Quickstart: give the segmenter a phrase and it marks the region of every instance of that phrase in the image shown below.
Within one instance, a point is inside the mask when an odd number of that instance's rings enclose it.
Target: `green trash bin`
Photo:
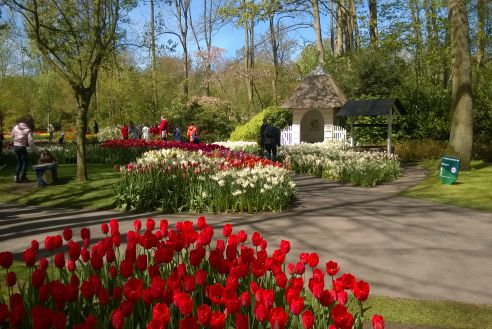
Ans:
[[[452,184],[457,180],[460,166],[460,159],[455,157],[447,156],[443,156],[441,160],[440,174],[441,180],[443,184]]]

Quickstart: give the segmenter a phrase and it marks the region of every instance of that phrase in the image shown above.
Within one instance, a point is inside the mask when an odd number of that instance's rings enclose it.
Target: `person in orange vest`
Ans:
[[[190,143],[193,143],[198,144],[199,142],[197,127],[193,124],[195,123],[191,123],[187,130],[187,136],[189,140]]]

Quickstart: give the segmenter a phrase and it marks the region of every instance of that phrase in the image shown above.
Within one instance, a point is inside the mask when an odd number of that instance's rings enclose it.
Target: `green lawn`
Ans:
[[[448,301],[428,301],[380,296],[371,296],[365,304],[372,307],[366,312],[368,320],[374,314],[381,314],[385,317],[385,322],[390,323],[431,327],[461,329],[492,329],[492,306],[467,304]]]
[[[429,175],[424,181],[404,192],[403,195],[416,198],[428,200],[435,202],[442,203],[488,211],[492,211],[492,175],[492,163],[481,161],[472,161],[471,167],[471,171],[460,171],[457,182],[451,185],[442,184],[439,177],[439,161],[425,161],[420,164],[429,170]]]
[[[33,170],[29,170],[27,178],[33,181],[30,183],[13,183],[14,169],[12,165],[0,171],[0,202],[16,203],[52,207],[85,208],[90,209],[113,209],[112,188],[113,184],[117,181],[118,175],[114,170],[112,165],[100,164],[88,164],[89,181],[79,182],[75,180],[76,164],[61,164],[58,168],[58,175],[61,181],[57,184],[42,188],[37,186],[35,174]]]

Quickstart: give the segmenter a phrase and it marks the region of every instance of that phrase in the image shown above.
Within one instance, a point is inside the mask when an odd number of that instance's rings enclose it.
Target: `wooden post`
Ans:
[[[354,128],[353,119],[351,119],[351,123],[350,138],[350,143],[351,147],[354,147],[355,146],[354,133]]]
[[[389,110],[388,117],[388,124],[387,143],[387,152],[388,154],[392,154],[392,128],[393,112],[393,108],[392,106]]]

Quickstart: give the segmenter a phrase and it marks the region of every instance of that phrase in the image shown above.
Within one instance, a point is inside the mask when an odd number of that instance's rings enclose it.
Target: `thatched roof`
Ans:
[[[401,103],[398,99],[393,98],[389,99],[384,99],[362,100],[350,100],[346,103],[345,103],[337,114],[337,116],[379,116],[388,114],[392,108],[399,114],[405,114],[406,112]]]
[[[300,84],[290,97],[280,106],[284,108],[297,109],[322,109],[340,107],[345,104],[347,100],[343,93],[331,75],[325,72],[321,66],[318,66],[307,76],[302,80]]]

